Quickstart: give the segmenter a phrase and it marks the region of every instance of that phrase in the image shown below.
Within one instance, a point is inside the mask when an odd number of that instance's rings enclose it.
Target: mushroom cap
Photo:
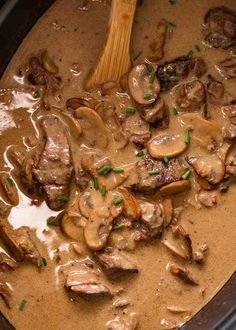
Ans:
[[[135,101],[140,104],[147,105],[152,104],[156,99],[160,91],[160,84],[158,79],[154,71],[150,72],[145,64],[139,64],[132,68],[129,74],[128,81],[129,89],[132,96]],[[155,74],[154,80],[151,84],[150,82],[150,78],[151,74]],[[149,97],[146,96],[149,95]]]
[[[164,134],[156,136],[148,143],[148,150],[150,154],[153,158],[159,159],[163,159],[163,157],[167,157],[172,158],[182,153],[187,149],[188,145],[188,144],[185,143],[185,139],[183,135],[179,134],[177,135]]]

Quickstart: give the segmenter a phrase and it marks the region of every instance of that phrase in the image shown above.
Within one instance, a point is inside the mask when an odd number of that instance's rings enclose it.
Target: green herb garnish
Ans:
[[[208,32],[205,37],[204,39],[205,41],[209,41],[209,39],[212,34],[212,32]]]
[[[47,261],[43,256],[41,260],[42,265],[46,267],[47,265]]]
[[[170,163],[169,162],[169,158],[165,156],[163,158],[163,162],[166,164]]]
[[[189,57],[193,56],[194,53],[193,50],[191,50],[187,53],[187,57]]]
[[[148,174],[151,175],[155,175],[160,173],[160,171],[156,169],[155,171],[155,169],[153,170],[148,171]]]
[[[151,64],[147,63],[145,63],[145,67],[146,66],[148,72],[152,72],[153,70],[153,68]]]
[[[6,179],[9,185],[12,187],[14,186],[14,182],[10,176],[9,175]]]
[[[101,195],[104,197],[105,196],[107,192],[106,187],[104,184],[101,189]]]
[[[190,143],[190,132],[188,129],[185,134],[185,143],[188,144]]]
[[[121,173],[125,171],[124,170],[123,167],[114,167],[113,170],[113,172],[117,173]]]
[[[175,5],[177,1],[178,0],[169,0],[169,2],[171,5]]]
[[[122,203],[124,199],[123,197],[120,197],[116,198],[113,202],[114,205],[118,205]]]
[[[191,169],[186,169],[184,173],[184,174],[180,177],[184,180],[188,179],[191,173]]]
[[[198,52],[201,52],[201,49],[199,45],[197,44],[196,43],[195,48]]]
[[[173,107],[172,109],[173,115],[178,115],[178,111],[176,107]]]
[[[60,226],[60,221],[58,217],[51,217],[47,219],[47,225],[50,226]]]
[[[136,111],[136,109],[132,107],[128,107],[125,109],[126,113],[130,114],[134,114]]]
[[[43,135],[42,140],[45,141],[47,140],[47,136],[45,135]]]
[[[142,150],[138,151],[136,151],[135,155],[137,156],[135,157],[140,157],[144,156],[144,151]]]
[[[172,22],[169,22],[167,23],[169,27],[175,28],[176,26],[176,24]]]
[[[24,310],[26,303],[27,305],[27,301],[26,300],[22,300],[20,304],[19,305],[19,310],[22,311],[23,311],[23,308]]]
[[[152,84],[153,84],[155,80],[155,76],[156,78],[155,72],[153,72],[150,74],[149,83]]]
[[[123,224],[117,224],[119,225],[115,225],[112,229],[112,231],[116,231],[121,229],[125,227],[125,225]]]
[[[111,171],[112,173],[112,167],[110,166],[104,166],[97,171],[99,175],[101,175],[105,176],[109,174]]]
[[[61,201],[65,201],[65,202],[69,201],[69,196],[63,194],[58,196],[57,195],[57,200]]]
[[[95,176],[93,180],[95,190],[98,190],[99,188],[99,180],[97,176]]]
[[[150,93],[146,93],[143,95],[143,99],[146,100],[150,100],[152,98],[152,94]]]

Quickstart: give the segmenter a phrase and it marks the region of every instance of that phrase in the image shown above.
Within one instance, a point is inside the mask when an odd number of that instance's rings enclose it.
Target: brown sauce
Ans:
[[[102,280],[115,293],[112,299],[89,301],[69,295],[64,286],[65,278],[64,270],[72,263],[91,257],[91,253],[84,252],[80,256],[73,248],[72,243],[76,241],[64,234],[59,227],[47,225],[47,218],[58,215],[61,211],[50,209],[44,201],[38,206],[34,204],[17,177],[13,163],[9,159],[9,152],[16,147],[20,150],[32,151],[43,138],[42,131],[39,127],[39,118],[49,114],[50,110],[43,108],[26,79],[25,69],[28,59],[46,49],[58,67],[63,86],[54,96],[48,97],[46,101],[50,106],[66,110],[65,103],[70,98],[78,96],[82,89],[83,82],[89,71],[94,65],[104,43],[110,8],[109,1],[88,1],[88,7],[80,8],[82,1],[74,1],[58,0],[42,17],[25,39],[12,59],[1,80],[0,101],[0,171],[11,173],[16,183],[19,196],[19,204],[11,208],[8,220],[14,229],[26,226],[32,229],[33,237],[41,254],[48,263],[39,270],[31,263],[21,263],[15,271],[4,273],[5,278],[12,288],[12,300],[10,309],[6,307],[4,301],[0,300],[0,309],[17,329],[78,329],[105,329],[107,322],[117,317],[124,317],[134,312],[138,320],[140,329],[170,329],[185,322],[210,300],[235,271],[236,248],[235,199],[236,188],[232,178],[228,192],[223,194],[217,189],[212,192],[216,195],[217,204],[206,208],[196,198],[197,192],[193,168],[191,176],[192,189],[184,193],[170,196],[175,208],[184,206],[180,223],[191,237],[193,250],[203,244],[208,245],[208,254],[203,264],[186,261],[172,255],[162,243],[160,238],[138,243],[134,248],[127,237],[126,241],[131,244],[126,252],[138,267],[140,273],[111,281],[102,273]],[[235,79],[223,79],[215,65],[219,62],[231,56],[230,51],[210,47],[202,40],[203,18],[209,8],[223,5],[221,0],[197,1],[177,0],[173,6],[167,1],[149,0],[138,6],[132,34],[131,53],[135,65],[144,61],[144,55],[153,41],[156,23],[164,18],[169,24],[165,46],[165,53],[161,63],[186,54],[193,50],[193,57],[200,56],[204,59],[208,67],[207,74],[211,74],[223,83],[227,91],[235,98]],[[152,137],[162,134],[180,134],[185,135],[187,126],[183,124],[184,119],[179,115],[173,114],[175,88],[170,92],[160,94],[170,110],[170,122],[168,128],[152,128]],[[111,143],[102,152],[102,156],[109,156],[113,166],[124,166],[135,163],[139,159],[134,153],[139,149],[130,142],[124,149],[117,151]],[[199,285],[188,285],[170,273],[169,266],[174,263],[189,269],[197,280]],[[209,104],[208,109],[211,115],[210,121],[222,128],[226,118],[224,105]],[[205,144],[207,137],[200,135],[192,138],[190,144],[184,155],[208,153],[207,148],[197,141],[198,136]],[[77,149],[76,158],[79,163],[85,151],[92,150],[82,135],[79,142],[73,139],[73,144]],[[158,195],[135,194],[139,201],[145,197],[148,201],[157,202],[162,198]],[[129,304],[121,308],[114,308],[114,302],[118,299],[127,299]],[[235,0],[225,0],[224,5],[232,10],[236,10]],[[6,102],[6,88],[13,90],[10,102]],[[18,309],[23,299],[27,302],[22,310]],[[112,140],[112,132],[108,130],[108,140]],[[19,73],[19,68],[24,68],[22,77]],[[59,117],[67,124],[69,123],[63,116]],[[117,230],[114,235],[121,235],[122,231]],[[233,141],[230,155],[234,154]],[[6,246],[2,243],[1,248],[7,251]],[[194,79],[189,77],[180,83]],[[0,196],[5,196],[1,187]],[[6,197],[1,197],[2,202],[6,202]]]

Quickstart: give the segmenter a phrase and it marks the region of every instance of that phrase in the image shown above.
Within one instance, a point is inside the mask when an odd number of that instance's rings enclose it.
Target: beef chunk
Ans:
[[[0,252],[0,269],[4,272],[12,270],[15,270],[17,267],[17,262],[12,258],[5,253],[4,252]]]
[[[151,136],[149,125],[141,118],[137,112],[135,114],[128,116],[125,120],[123,124],[123,128],[125,132],[128,136],[130,141],[139,146],[139,147],[143,147],[150,138]]]
[[[224,7],[217,7],[209,9],[209,10],[205,16],[204,20],[206,25],[205,34],[205,41],[215,48],[220,48],[227,49],[236,42],[236,13]]]
[[[219,105],[228,105],[233,99],[225,90],[223,83],[215,79],[213,76],[209,75],[207,77],[206,87],[207,95],[207,101],[212,104]]]
[[[136,330],[138,326],[138,322],[135,314],[133,313],[131,313],[127,315],[123,315],[122,317],[118,316],[115,317],[115,319],[111,320],[108,322],[107,321],[106,328],[108,330]]]
[[[90,267],[84,263],[80,263],[75,266],[70,268],[67,274],[65,286],[68,290],[85,299],[96,298],[102,298],[111,297],[112,295],[108,287],[102,283],[100,279],[98,274]]]
[[[191,59],[188,57],[184,57],[184,56],[175,59],[169,62],[167,62],[159,66],[158,67],[157,71],[157,75],[160,81],[161,87],[161,91],[166,91],[170,89],[174,86],[178,84],[181,80],[187,77],[189,73],[190,63],[191,65]]]
[[[33,57],[29,59],[29,68],[28,81],[33,85],[45,86],[45,87],[47,91],[51,91],[53,93],[61,88],[61,79],[53,74],[47,71],[43,66],[40,57]]]
[[[138,271],[137,265],[126,256],[125,253],[120,252],[119,250],[114,248],[109,247],[102,251],[100,251],[95,253],[97,258],[99,262],[102,266],[107,274],[112,277],[118,277],[125,274],[137,273]]]
[[[200,204],[206,207],[212,207],[217,204],[217,200],[216,193],[214,192],[205,191],[201,191],[197,196],[197,200],[201,203]]]
[[[185,110],[189,111],[198,110],[204,103],[206,98],[204,85],[203,84],[200,80],[195,80],[188,82],[179,86],[176,90],[176,102],[179,108]]]
[[[225,78],[229,79],[236,78],[236,58],[234,57],[230,58],[227,58],[224,60],[220,62],[219,62],[217,66],[220,72]]]
[[[190,68],[194,75],[198,78],[199,78],[204,75],[207,71],[207,65],[205,61],[201,58],[200,57],[198,58],[193,58],[191,64],[190,63]]]
[[[152,125],[152,126],[157,127],[161,126],[162,127],[168,127],[169,123],[169,112],[165,104],[163,99],[159,98],[152,107],[142,107],[140,110],[141,115],[144,120]]]
[[[10,308],[11,306],[11,301],[12,293],[10,288],[8,284],[4,281],[0,281],[0,294],[4,301],[7,307]]]
[[[224,136],[229,139],[235,139],[236,137],[236,104],[232,104],[228,107],[227,116],[228,114],[229,123],[224,129]]]
[[[25,259],[33,263],[39,267],[41,266],[41,257],[39,252],[37,248],[31,238],[30,233],[28,228],[24,227],[14,230],[6,219],[2,219],[0,223],[0,236],[13,254],[17,261],[22,261]]]
[[[162,207],[160,204],[155,204],[147,202],[141,202],[142,215],[141,216],[141,221],[134,223],[134,227],[136,228],[135,236],[135,240],[139,241],[140,240],[149,240],[153,238],[158,238],[162,234],[164,219],[164,215]]]
[[[180,180],[185,168],[181,161],[177,159],[172,159],[165,165],[162,161],[153,159],[150,155],[146,155],[146,156],[136,163],[135,169],[134,169],[137,180],[131,181],[129,188],[133,189],[133,190],[150,194],[154,193],[159,188],[164,185]],[[156,170],[157,174],[153,174]]]
[[[48,200],[49,207],[56,210],[61,208],[65,204],[64,200],[60,199],[60,195],[68,195],[69,191],[69,185],[72,174],[72,170],[70,149],[68,141],[68,133],[66,128],[59,118],[53,115],[48,115],[42,119],[42,126],[46,136],[46,141],[45,145],[33,172],[38,181],[44,189]]]

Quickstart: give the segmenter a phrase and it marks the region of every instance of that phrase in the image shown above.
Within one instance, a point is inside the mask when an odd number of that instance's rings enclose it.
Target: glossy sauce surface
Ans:
[[[209,255],[205,264],[201,266],[194,264],[188,265],[200,282],[198,287],[187,286],[169,273],[167,265],[176,260],[163,245],[160,239],[148,244],[142,243],[134,250],[128,252],[138,265],[141,272],[135,277],[112,282],[113,292],[122,288],[121,298],[129,298],[130,305],[123,310],[113,309],[112,301],[90,302],[80,299],[72,301],[65,290],[63,272],[65,265],[79,259],[71,245],[72,241],[63,234],[59,228],[47,227],[47,219],[59,212],[50,210],[44,201],[39,207],[31,204],[31,199],[22,193],[19,185],[20,202],[18,206],[12,208],[8,219],[14,228],[28,226],[34,230],[37,238],[40,242],[40,251],[47,261],[47,266],[40,271],[30,264],[23,264],[15,271],[6,276],[13,289],[13,305],[11,309],[6,308],[4,302],[0,301],[0,308],[18,330],[37,329],[78,329],[78,325],[81,330],[105,329],[106,323],[118,314],[136,312],[140,329],[170,329],[172,324],[181,324],[198,311],[222,286],[235,270],[236,251],[235,200],[236,187],[233,183],[226,194],[217,194],[217,203],[216,207],[196,209],[191,203],[195,205],[194,192],[186,193],[184,201],[187,206],[181,216],[181,223],[191,235],[194,247],[205,242],[209,248]],[[13,170],[13,166],[7,158],[8,149],[15,145],[30,149],[29,137],[34,146],[39,136],[35,126],[35,119],[48,112],[39,109],[39,101],[32,96],[32,91],[25,92],[24,79],[18,75],[18,68],[32,55],[44,49],[55,59],[63,85],[63,90],[50,100],[50,105],[65,109],[65,101],[69,98],[77,96],[90,69],[95,64],[105,39],[107,23],[109,19],[110,5],[105,1],[89,1],[90,5],[84,8],[79,7],[83,1],[58,0],[41,18],[23,42],[11,62],[1,80],[1,88],[14,88],[13,99],[9,105],[0,104],[0,169],[6,171]],[[209,68],[208,72],[221,79],[214,64],[227,57],[228,51],[210,48],[204,45],[201,33],[203,18],[209,8],[223,5],[221,0],[201,0],[197,1],[179,0],[174,6],[167,1],[146,0],[143,5],[138,5],[132,36],[131,53],[133,59],[150,44],[156,22],[163,18],[177,25],[169,31],[166,43],[164,61],[189,53],[191,49],[196,53],[195,45],[201,45],[201,55],[205,60]],[[118,152],[110,145],[102,155],[109,155],[115,167],[136,162],[135,152],[136,148],[130,143],[122,152]],[[170,113],[170,126],[163,133],[184,134],[185,130],[181,118]],[[221,107],[211,105],[212,120],[222,126],[223,115]],[[224,80],[225,88],[235,97],[235,80]],[[172,93],[164,93],[163,97],[169,108],[173,108]],[[177,306],[187,310],[183,313],[172,314],[167,307]],[[235,0],[224,0],[224,5],[236,11]],[[28,302],[21,312],[18,307],[23,298]],[[183,200],[177,196],[174,199],[175,207],[180,206]],[[197,145],[193,142],[191,146],[193,152],[198,152]],[[142,54],[133,62],[137,64],[143,60]],[[86,149],[80,141],[80,155]],[[153,136],[160,132],[154,129]],[[55,261],[60,254],[60,263]]]

